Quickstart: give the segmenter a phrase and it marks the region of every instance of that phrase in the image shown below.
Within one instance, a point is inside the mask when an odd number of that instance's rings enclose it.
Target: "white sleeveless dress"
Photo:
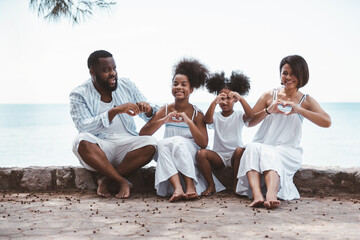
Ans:
[[[246,175],[249,170],[254,170],[263,174],[264,171],[273,170],[277,172],[280,177],[280,181],[278,197],[284,200],[291,200],[301,198],[293,182],[293,175],[300,169],[302,160],[302,149],[300,143],[302,132],[302,126],[303,116],[299,114],[292,114],[288,115],[282,114],[270,114],[265,117],[253,140],[253,142],[245,146],[245,150],[242,156],[237,177],[238,181],[236,189],[236,193],[240,195],[245,195],[249,197],[253,197],[251,189]],[[261,179],[262,191],[266,193],[266,186],[262,175]],[[273,100],[276,100],[279,89],[274,89]],[[304,94],[298,105],[300,106],[302,102],[307,98]]]
[[[188,126],[185,122],[181,122],[177,123],[169,123],[165,125],[165,129],[164,138],[158,142],[158,147],[157,164],[155,174],[155,188],[158,195],[163,196],[173,195],[174,189],[168,179],[172,176],[178,173],[181,173],[186,176],[193,179],[196,189],[197,194],[200,195],[207,187],[207,183],[196,165],[195,155],[200,148],[195,142]],[[218,180],[215,176],[213,176],[217,192],[226,189]],[[197,116],[199,109],[194,105],[194,111],[192,121],[196,115]],[[185,184],[181,176],[180,177],[182,186],[185,192]],[[167,114],[167,104],[166,106],[166,116]]]

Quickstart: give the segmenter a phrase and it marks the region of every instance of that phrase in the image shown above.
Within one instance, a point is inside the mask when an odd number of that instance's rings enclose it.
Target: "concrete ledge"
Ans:
[[[29,192],[36,191],[42,192],[72,190],[88,190],[95,191],[96,185],[97,173],[91,172],[81,167],[59,166],[61,167],[39,167],[17,168],[0,168],[0,190],[3,191]],[[294,177],[294,182],[301,194],[310,194],[319,196],[334,195],[339,193],[356,194],[360,194],[360,168],[348,168],[346,169],[337,167],[325,168],[305,166],[297,172]],[[135,188],[131,192],[146,193],[150,193],[154,192],[154,179],[155,167],[139,169],[128,178]],[[233,172],[231,168],[221,170],[214,173],[227,188],[231,189],[233,182]]]

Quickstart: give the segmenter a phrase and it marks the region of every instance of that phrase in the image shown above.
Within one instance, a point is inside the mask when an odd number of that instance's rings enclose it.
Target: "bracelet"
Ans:
[[[265,112],[269,115],[272,113],[268,112],[267,108],[265,108]]]

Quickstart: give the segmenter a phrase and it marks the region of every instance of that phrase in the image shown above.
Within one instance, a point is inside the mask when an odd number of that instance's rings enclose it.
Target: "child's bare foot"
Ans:
[[[102,177],[98,179],[98,182],[97,195],[103,197],[109,197],[110,195],[108,191],[108,189],[109,179],[105,177]]]
[[[280,206],[280,202],[277,198],[277,194],[275,193],[276,194],[267,193],[266,196],[266,201],[264,202],[264,206],[268,209],[274,209]]]
[[[239,179],[235,178],[234,177],[233,188],[234,193],[236,193],[236,189],[238,181],[238,180]]]
[[[183,191],[182,189],[175,189],[173,194],[171,198],[169,200],[170,202],[174,202],[179,200],[187,198],[186,197],[186,196]]]
[[[250,207],[259,208],[257,207],[262,207],[264,204],[264,196],[263,198],[262,194],[257,194],[259,195],[254,195],[254,199],[252,203],[251,202]]]
[[[189,192],[185,194],[186,196],[186,200],[194,200],[199,198],[199,195],[195,192]]]
[[[118,193],[115,197],[117,198],[124,199],[129,198],[130,194],[130,186],[128,182],[127,181],[125,182],[120,184],[120,189]]]
[[[195,186],[188,186],[186,192],[186,200],[191,200],[199,198],[199,195],[197,194]]]
[[[268,209],[274,209],[280,206],[280,201],[278,200],[267,200],[264,202],[264,206]]]
[[[216,192],[215,185],[216,184],[212,184],[208,186],[206,190],[201,193],[201,196],[209,196],[215,193]]]

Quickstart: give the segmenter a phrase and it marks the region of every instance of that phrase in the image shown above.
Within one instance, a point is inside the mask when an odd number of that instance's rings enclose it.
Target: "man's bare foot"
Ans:
[[[120,185],[120,189],[118,193],[115,197],[117,198],[124,199],[129,198],[130,194],[130,186],[128,182],[127,181],[121,184]]]
[[[173,194],[171,198],[169,200],[170,202],[174,202],[179,200],[187,198],[186,197],[186,196],[183,191],[182,189],[175,189]]]
[[[209,196],[215,193],[216,192],[215,185],[216,184],[212,184],[208,186],[206,190],[201,193],[201,196]]]
[[[262,194],[257,194],[259,195],[254,195],[254,199],[252,203],[251,202],[250,207],[258,208],[259,207],[263,207],[264,203],[264,198]]]
[[[268,209],[274,209],[280,206],[281,203],[280,202],[277,198],[277,194],[271,194],[267,193],[266,196],[266,201],[264,202],[264,206]]]
[[[108,189],[109,179],[105,177],[102,177],[98,179],[98,183],[97,194],[98,195],[102,197],[110,197],[110,195],[108,191]]]

